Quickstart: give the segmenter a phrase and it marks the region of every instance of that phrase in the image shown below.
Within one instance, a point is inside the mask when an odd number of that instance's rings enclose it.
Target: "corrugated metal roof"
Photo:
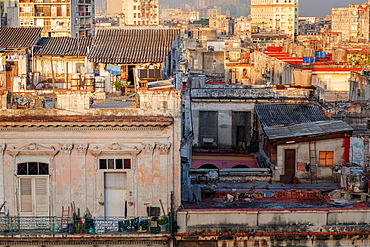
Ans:
[[[48,37],[44,38],[41,38],[37,44],[38,46],[33,53],[36,55],[50,55],[71,56],[87,56],[88,52],[88,47],[91,47],[92,39],[93,38],[85,37],[74,38],[70,37]]]
[[[166,56],[169,52],[176,37],[179,33],[179,29],[157,29],[98,29],[91,51],[88,56],[88,59],[93,62],[103,63],[120,64],[152,63],[158,63],[163,62]]]
[[[0,28],[0,48],[21,48],[30,47],[35,44],[40,35],[42,28],[18,28],[2,27],[4,28]]]
[[[281,126],[264,127],[264,131],[270,140],[286,138],[301,137],[319,135],[323,135],[347,131],[351,131],[354,129],[345,122],[340,120],[326,120],[328,121],[323,121],[304,123],[296,124],[289,126]]]
[[[323,112],[318,105],[310,104],[268,104],[264,105],[258,105],[254,107],[258,116],[263,127],[279,126],[284,125],[290,125],[294,124],[321,121],[326,121],[331,119],[326,117]]]

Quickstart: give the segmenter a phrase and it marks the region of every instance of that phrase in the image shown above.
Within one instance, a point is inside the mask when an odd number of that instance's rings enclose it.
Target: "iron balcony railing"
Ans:
[[[93,218],[75,217],[13,217],[5,216],[0,218],[0,234],[13,235],[18,234],[25,235],[48,234],[100,234],[122,234],[139,233],[162,234],[166,234],[171,233],[171,217],[167,216],[153,217],[128,217],[124,218],[110,217],[91,217]]]

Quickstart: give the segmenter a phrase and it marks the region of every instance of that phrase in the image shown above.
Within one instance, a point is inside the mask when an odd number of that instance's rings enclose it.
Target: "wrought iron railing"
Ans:
[[[56,234],[60,233],[65,234],[102,234],[106,233],[111,234],[146,233],[155,234],[163,234],[170,233],[172,224],[169,216],[151,217],[128,217],[124,218],[110,217],[94,217],[90,218],[78,217],[27,217],[5,217],[0,217],[0,234],[20,234],[25,235],[48,234]]]

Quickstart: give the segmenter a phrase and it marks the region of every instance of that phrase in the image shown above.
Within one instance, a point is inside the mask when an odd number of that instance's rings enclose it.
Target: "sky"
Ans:
[[[300,10],[300,16],[303,17],[313,16],[318,17],[324,17],[329,14],[331,13],[331,8],[336,7],[348,7],[349,4],[358,4],[367,2],[367,0],[300,0],[299,8]],[[194,4],[194,0],[168,0],[166,1],[170,3],[175,7],[180,6],[181,1],[182,2],[193,2]],[[250,4],[250,0],[241,0],[241,4],[242,3]]]
[[[348,7],[349,4],[358,4],[367,2],[367,0],[300,0],[299,8],[300,14],[299,12],[299,16],[305,17],[307,16],[324,17],[329,14],[331,13],[331,8],[338,7]]]

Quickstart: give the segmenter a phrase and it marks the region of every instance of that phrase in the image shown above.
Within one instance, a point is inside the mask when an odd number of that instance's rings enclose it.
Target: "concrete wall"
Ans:
[[[312,85],[315,85],[320,87],[328,91],[342,91],[349,92],[349,85],[350,71],[343,72],[327,71],[325,72],[313,72],[312,75]]]

